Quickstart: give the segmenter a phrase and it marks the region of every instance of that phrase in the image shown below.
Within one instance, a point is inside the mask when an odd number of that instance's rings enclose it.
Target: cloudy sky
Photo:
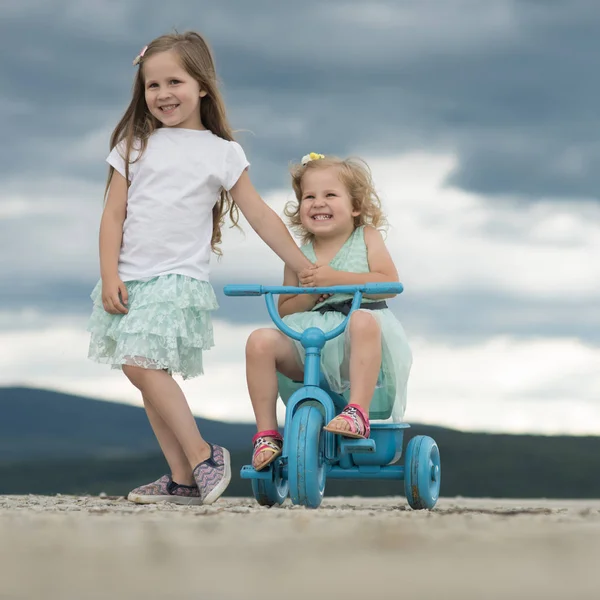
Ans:
[[[386,237],[407,291],[391,304],[410,337],[415,358],[406,420],[445,425],[467,430],[600,433],[600,296],[599,107],[600,5],[594,0],[526,0],[336,1],[318,2],[158,0],[2,0],[0,7],[0,103],[3,140],[0,151],[0,385],[29,385],[63,390],[102,399],[138,403],[137,393],[121,374],[87,361],[86,321],[90,308],[89,294],[98,276],[97,237],[110,133],[127,105],[134,71],[130,61],[150,39],[172,30],[196,29],[206,36],[214,49],[231,120],[251,162],[251,177],[265,199],[279,213],[291,195],[287,165],[309,151],[365,157],[370,163],[392,225]],[[226,232],[223,261],[214,264],[213,282],[222,303],[215,324],[217,347],[206,356],[206,376],[182,384],[197,415],[230,420],[252,419],[245,386],[242,348],[249,331],[268,322],[260,300],[222,297],[224,283],[280,283],[282,264],[246,225],[244,233]]]

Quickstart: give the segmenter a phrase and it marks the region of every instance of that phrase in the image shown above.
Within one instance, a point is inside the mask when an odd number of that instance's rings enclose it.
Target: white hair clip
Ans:
[[[134,66],[138,65],[141,61],[144,55],[148,48],[148,46],[145,46],[134,60],[133,62],[133,66]]]

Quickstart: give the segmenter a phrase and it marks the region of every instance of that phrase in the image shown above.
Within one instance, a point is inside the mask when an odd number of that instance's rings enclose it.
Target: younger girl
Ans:
[[[202,352],[214,345],[210,312],[218,307],[209,279],[210,251],[218,252],[225,215],[237,224],[237,205],[260,236],[286,263],[291,273],[298,272],[311,264],[297,247],[281,220],[258,196],[247,173],[248,163],[241,147],[234,142],[219,89],[212,54],[204,39],[195,32],[165,36],[153,40],[133,62],[138,65],[131,102],[112,135],[106,201],[100,227],[100,257],[101,279],[92,293],[94,306],[88,329],[91,333],[89,358],[122,369],[131,382],[140,390],[148,417],[172,473],[132,491],[127,498],[138,503],[165,501],[187,504],[211,504],[225,491],[231,476],[229,451],[202,438],[183,393],[171,374],[180,373],[185,379],[203,373]]]
[[[339,159],[312,153],[292,169],[292,183],[297,201],[288,205],[286,212],[293,228],[301,234],[304,244],[301,249],[314,264],[297,274],[286,265],[283,285],[319,287],[398,281],[396,268],[378,229],[386,224],[368,167],[360,161]],[[331,389],[346,396],[349,402],[345,409],[325,426],[325,430],[348,437],[367,438],[370,433],[369,418],[385,418],[391,415],[400,421],[405,410],[407,382],[412,362],[412,356],[402,326],[388,308],[383,296],[365,297],[360,309],[352,314],[345,334],[327,342],[322,351],[321,368]],[[260,329],[250,335],[246,350],[248,387],[259,431],[254,438],[253,466],[257,470],[263,469],[282,453],[282,436],[277,432],[276,403],[278,392],[285,402],[303,378],[304,348],[276,329]],[[313,325],[329,332],[349,314],[352,295],[321,296],[298,294],[279,296],[279,311],[287,325],[300,332]]]

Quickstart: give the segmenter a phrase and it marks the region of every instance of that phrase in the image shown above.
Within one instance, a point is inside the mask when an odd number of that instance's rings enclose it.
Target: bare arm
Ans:
[[[380,282],[398,282],[398,274],[393,261],[379,231],[370,226],[365,228],[364,233],[370,271],[366,273],[355,273],[336,270],[328,266],[321,266],[303,271],[299,276],[300,284],[306,287],[325,287],[337,285],[353,285]],[[396,296],[394,294],[369,295],[370,298],[386,298]]]
[[[318,300],[318,296],[311,294],[283,294],[279,296],[278,305],[279,313],[281,317],[300,312],[305,312],[311,310],[316,304]],[[298,277],[286,264],[284,271],[284,278],[283,285],[299,287]]]
[[[112,176],[108,194],[101,220],[99,241],[100,259],[100,268],[102,283],[102,294],[105,311],[115,314],[128,312],[123,304],[127,302],[127,291],[118,274],[118,262],[122,240],[123,230],[123,224],[126,216],[127,194],[128,185],[125,178],[115,170]]]
[[[231,189],[231,196],[238,206],[252,227],[271,249],[296,273],[308,267],[312,264],[301,252],[279,216],[265,203],[255,189],[246,170],[245,169],[237,182]]]
[[[359,283],[390,282],[399,282],[399,277],[396,267],[386,246],[380,231],[368,225],[364,230],[365,243],[367,248],[367,256],[370,272],[362,274],[343,272],[339,272],[340,280],[339,285]],[[369,295],[366,297],[375,298],[390,298],[395,296],[395,294],[382,295]]]

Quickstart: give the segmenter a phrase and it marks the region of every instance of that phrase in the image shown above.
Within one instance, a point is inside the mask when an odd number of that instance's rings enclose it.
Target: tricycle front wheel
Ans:
[[[324,494],[326,478],[324,456],[324,434],[323,429],[324,423],[323,416],[319,408],[313,405],[301,405],[292,418],[287,445],[289,449],[288,466],[288,477],[290,497],[293,503],[303,505],[310,508],[317,508],[321,504]]]

